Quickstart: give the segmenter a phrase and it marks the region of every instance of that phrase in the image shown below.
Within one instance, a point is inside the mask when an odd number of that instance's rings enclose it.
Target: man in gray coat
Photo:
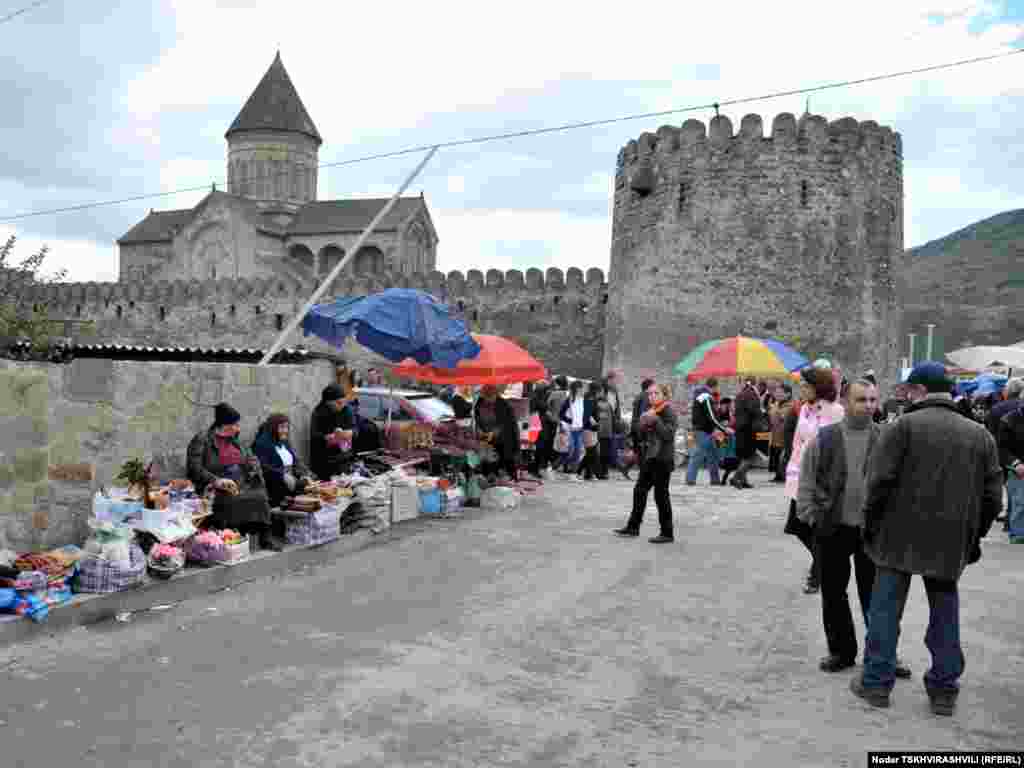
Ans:
[[[878,390],[874,383],[865,378],[854,381],[849,387],[848,404],[844,421],[823,428],[805,447],[801,462],[797,502],[797,516],[814,527],[818,562],[821,573],[822,616],[829,654],[819,664],[820,670],[831,673],[854,667],[858,649],[856,633],[847,592],[851,574],[851,558],[865,628],[868,622],[871,595],[876,571],[874,564],[864,551],[862,536],[864,522],[863,505],[866,489],[866,471],[880,434],[880,427],[872,418],[878,407]],[[910,669],[897,661],[896,677],[910,678]]]
[[[912,404],[901,418],[883,430],[871,461],[865,505],[865,550],[877,568],[870,604],[863,676],[855,676],[851,683],[852,692],[875,707],[888,707],[895,676],[897,640],[912,573],[922,576],[931,609],[925,642],[932,656],[932,666],[923,678],[933,713],[952,716],[965,663],[960,642],[958,580],[967,565],[981,559],[980,544],[1002,508],[1002,474],[993,438],[983,426],[959,414],[951,398],[951,383],[941,362],[926,362],[916,365],[907,381]]]

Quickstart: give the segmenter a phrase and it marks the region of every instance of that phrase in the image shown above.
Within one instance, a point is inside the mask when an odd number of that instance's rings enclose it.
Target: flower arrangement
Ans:
[[[208,530],[196,534],[188,543],[188,560],[208,564],[221,562],[226,555],[225,544],[222,538],[217,532]]]
[[[168,579],[184,567],[185,555],[183,550],[175,546],[168,544],[159,543],[151,547],[148,558],[148,568],[150,573],[158,578]]]
[[[156,563],[161,563],[165,564],[183,557],[183,553],[181,549],[169,544],[158,544],[152,548],[150,555],[151,559]]]
[[[239,532],[231,529],[224,529],[221,533],[221,537],[225,545],[236,545],[242,542],[243,538]]]

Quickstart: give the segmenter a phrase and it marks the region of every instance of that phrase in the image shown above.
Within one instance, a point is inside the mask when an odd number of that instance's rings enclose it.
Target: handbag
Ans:
[[[598,442],[598,432],[591,430],[583,430],[583,446],[589,449],[597,446]]]
[[[558,453],[568,453],[570,445],[570,438],[568,433],[563,430],[558,432],[555,441],[555,451]]]

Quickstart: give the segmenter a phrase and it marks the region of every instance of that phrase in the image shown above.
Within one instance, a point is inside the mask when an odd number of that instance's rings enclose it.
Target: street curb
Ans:
[[[280,553],[260,551],[238,565],[187,569],[168,580],[149,579],[138,588],[110,594],[76,594],[69,603],[52,608],[44,623],[36,623],[24,617],[17,617],[0,623],[0,648],[45,636],[50,636],[71,628],[103,621],[123,612],[133,613],[220,591],[238,584],[279,575],[304,567],[322,565],[391,538],[392,529],[376,535],[366,530],[343,536],[333,542],[309,547],[293,546]]]

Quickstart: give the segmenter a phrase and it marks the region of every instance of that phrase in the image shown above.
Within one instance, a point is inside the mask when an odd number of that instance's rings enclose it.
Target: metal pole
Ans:
[[[909,355],[910,367],[912,367],[914,362],[914,350],[916,335],[918,335],[914,333],[908,334],[909,338]]]
[[[926,360],[932,360],[933,344],[933,332],[936,324],[930,324],[930,323],[926,325],[928,329],[927,342],[927,353]]]
[[[258,365],[266,365],[274,356],[287,338],[298,326],[315,303],[358,251],[369,236],[394,206],[404,192],[416,178],[439,148],[434,145],[388,202],[367,226],[353,246],[323,280],[304,305],[284,328]]]

